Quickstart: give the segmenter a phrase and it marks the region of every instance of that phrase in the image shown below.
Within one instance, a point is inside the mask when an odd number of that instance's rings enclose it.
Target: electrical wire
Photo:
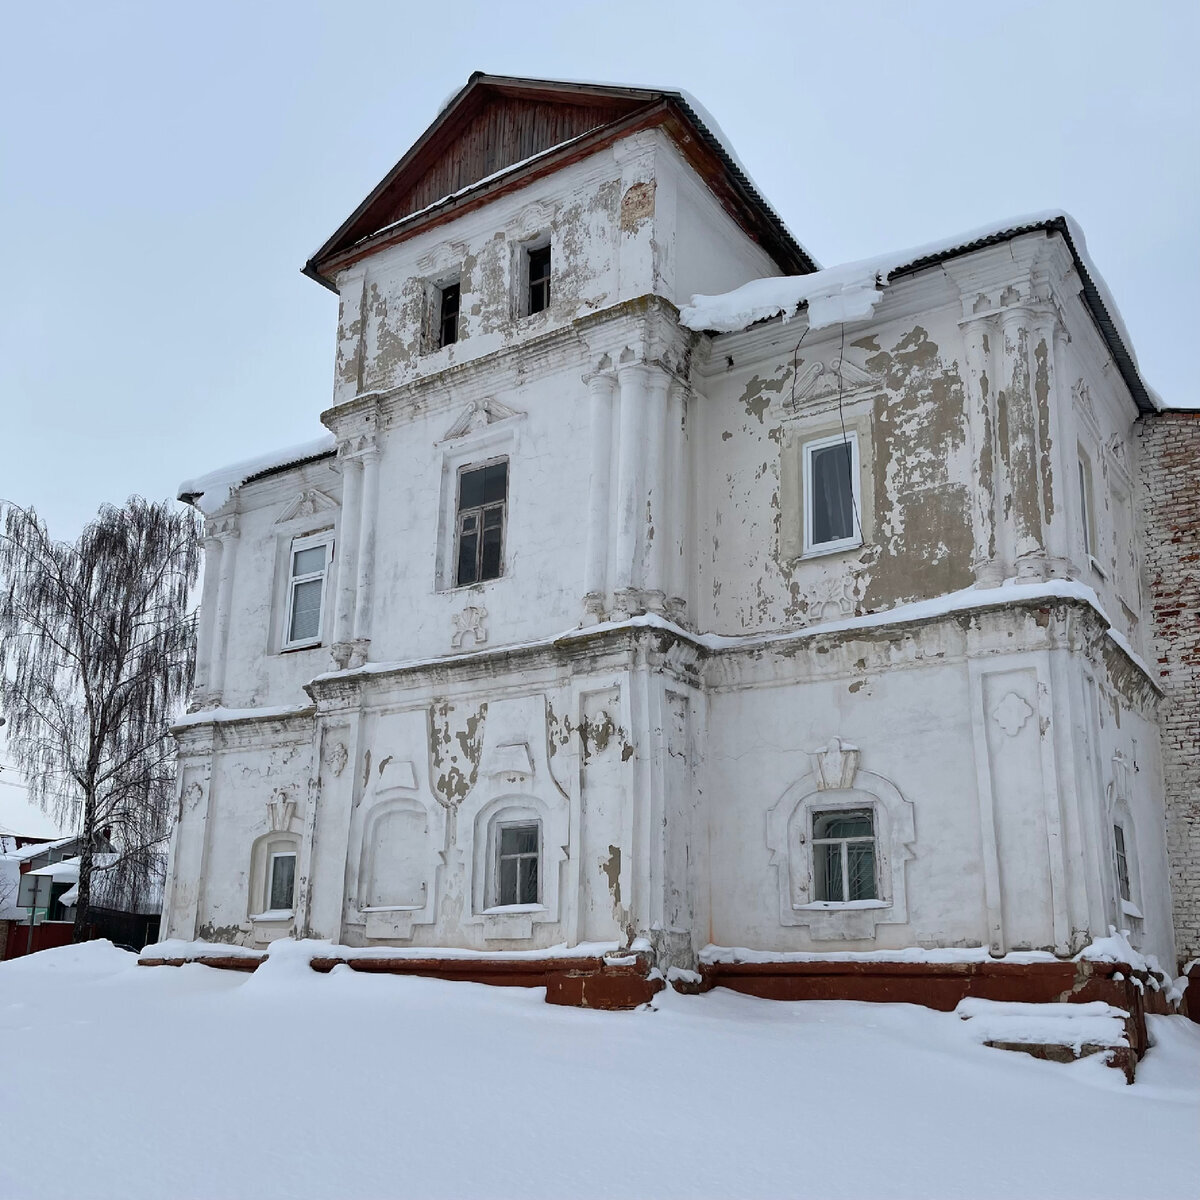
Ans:
[[[860,541],[865,540],[856,495],[857,490],[854,485],[853,453],[849,442],[843,407],[843,372],[845,341],[845,325],[843,321],[840,326],[840,345],[838,363],[838,410],[843,438],[843,445],[846,451],[846,462],[852,507]]]

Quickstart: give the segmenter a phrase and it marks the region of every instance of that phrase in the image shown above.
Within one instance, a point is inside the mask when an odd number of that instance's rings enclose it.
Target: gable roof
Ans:
[[[814,261],[761,196],[708,115],[684,91],[495,76],[476,71],[410,149],[306,264],[303,273],[333,290],[332,273],[366,255],[471,210],[535,179],[579,160],[638,130],[660,126],[667,132],[728,213],[786,274],[801,274],[818,269]]]

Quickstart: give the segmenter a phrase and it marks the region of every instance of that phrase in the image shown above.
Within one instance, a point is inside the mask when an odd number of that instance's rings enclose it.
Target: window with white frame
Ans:
[[[325,619],[326,584],[332,559],[333,543],[328,533],[294,539],[290,550],[287,608],[283,648],[290,649],[320,645]]]
[[[852,432],[806,442],[803,446],[802,471],[804,483],[804,553],[809,554],[824,553],[859,546],[861,541],[859,459],[857,436]]]
[[[295,876],[296,854],[292,851],[271,853],[269,865],[267,896],[267,909],[273,912],[290,911],[293,907]]]
[[[507,481],[508,459],[502,459],[482,465],[461,468],[458,475],[455,559],[455,586],[464,586],[497,578],[503,574],[503,554],[507,501]]]
[[[540,824],[536,822],[523,822],[518,824],[503,824],[498,827],[496,847],[497,855],[494,902],[495,906],[534,905],[540,903]]]
[[[812,844],[813,864],[813,900],[821,902],[844,903],[877,899],[874,812],[869,808],[857,809],[814,812]]]
[[[1083,539],[1085,552],[1094,560],[1097,550],[1093,481],[1090,459],[1081,447],[1078,456],[1078,482]]]
[[[1114,824],[1113,829],[1115,863],[1120,899],[1126,902],[1132,902],[1128,858],[1123,827],[1119,824]]]

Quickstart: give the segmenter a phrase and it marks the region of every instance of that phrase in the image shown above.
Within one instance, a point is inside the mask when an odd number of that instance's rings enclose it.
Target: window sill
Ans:
[[[864,543],[860,538],[855,540],[836,543],[806,549],[798,558],[803,561],[861,549]]]
[[[824,901],[812,902],[800,905],[793,905],[794,911],[833,911],[838,912],[890,908],[892,905],[890,901],[876,899],[847,902],[828,902]]]
[[[1129,900],[1121,899],[1121,908],[1122,914],[1140,920],[1144,920],[1143,914],[1139,908]]]
[[[252,914],[249,919],[253,922],[266,924],[287,922],[292,920],[294,915],[294,910],[269,910],[259,914]]]
[[[280,648],[279,654],[290,654],[323,648],[324,643],[320,641],[315,642],[284,646]]]
[[[368,906],[360,908],[359,912],[363,914],[380,913],[397,913],[420,912],[424,910],[425,905],[393,905],[389,906]]]
[[[1093,555],[1089,554],[1088,560],[1092,569],[1103,579],[1108,580],[1108,574],[1098,561]]]
[[[533,904],[522,904],[494,906],[483,910],[482,915],[497,915],[539,913],[546,911],[545,906],[539,903]]]

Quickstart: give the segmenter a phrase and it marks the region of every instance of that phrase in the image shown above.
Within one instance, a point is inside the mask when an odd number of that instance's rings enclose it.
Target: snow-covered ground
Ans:
[[[1093,1058],[1066,1067],[976,1045],[961,1019],[910,1006],[839,1002],[775,1003],[719,990],[698,998],[662,993],[651,1010],[612,1014],[548,1007],[539,991],[353,973],[347,966],[319,976],[291,946],[251,976],[196,966],[143,968],[107,943],[90,943],[0,965],[0,1129],[0,1197],[16,1198],[353,1197],[821,1197],[1194,1197],[1200,1173],[1200,1028],[1181,1018],[1150,1018],[1155,1043],[1132,1086]]]

